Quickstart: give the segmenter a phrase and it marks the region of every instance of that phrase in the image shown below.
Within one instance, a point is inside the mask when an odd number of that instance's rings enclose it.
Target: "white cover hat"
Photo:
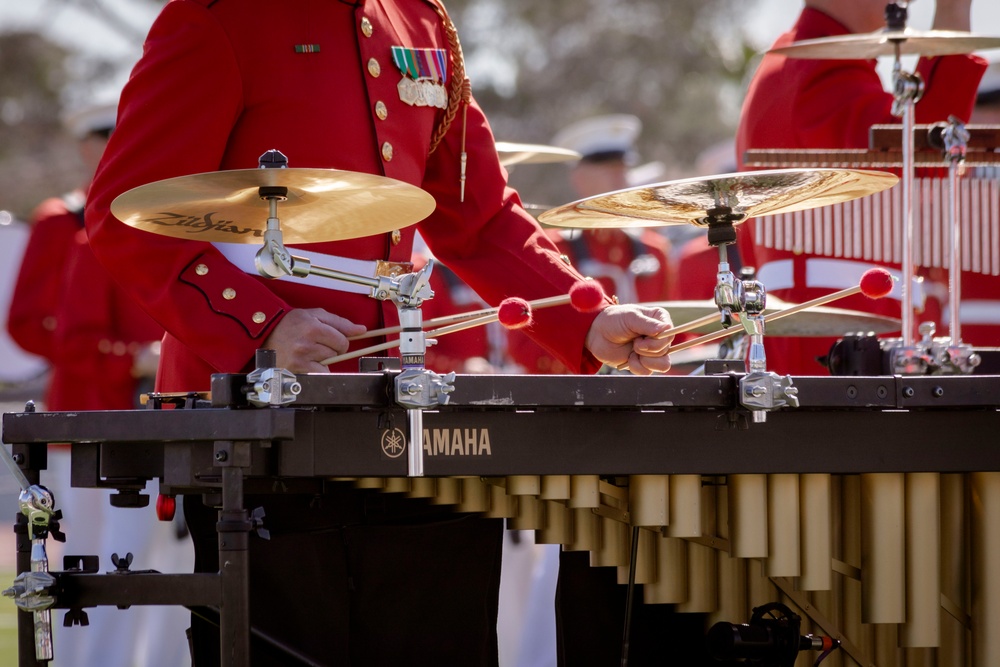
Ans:
[[[115,126],[117,115],[117,103],[107,103],[105,104],[93,105],[81,108],[66,115],[65,120],[65,125],[76,138],[81,139],[92,133],[112,130]]]
[[[617,154],[627,155],[633,152],[635,142],[642,129],[641,121],[633,115],[621,114],[615,114],[588,118],[569,125],[559,132],[551,141],[554,145],[581,153],[582,159],[603,154]]]

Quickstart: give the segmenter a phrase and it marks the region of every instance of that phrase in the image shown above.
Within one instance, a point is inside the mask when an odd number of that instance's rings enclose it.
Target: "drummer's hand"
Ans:
[[[286,369],[294,373],[328,373],[328,367],[321,364],[320,361],[347,352],[349,344],[347,336],[354,336],[366,332],[366,327],[318,308],[291,310],[275,327],[265,340],[262,347],[275,350],[277,367]]]
[[[647,375],[658,372],[667,372],[670,368],[668,353],[673,336],[658,339],[654,337],[673,326],[669,314],[663,308],[635,305],[613,305],[603,310],[594,321],[586,337],[586,347],[599,361],[618,369],[627,369],[635,375]]]

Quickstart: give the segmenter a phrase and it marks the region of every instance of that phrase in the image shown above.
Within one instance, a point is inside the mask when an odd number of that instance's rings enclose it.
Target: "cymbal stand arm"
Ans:
[[[287,197],[287,188],[281,187],[259,188],[261,198],[267,199],[269,207],[269,214],[263,236],[263,244],[255,257],[255,266],[259,275],[270,278],[279,278],[287,276],[304,277],[313,275],[372,288],[371,297],[386,300],[392,290],[391,281],[385,279],[371,278],[313,265],[308,258],[292,255],[284,244],[277,209],[278,203]]]
[[[948,205],[947,209],[948,221],[951,231],[949,283],[950,337],[953,344],[961,344],[960,306],[961,302],[961,272],[962,266],[961,225],[958,212],[959,206],[958,180],[959,172],[964,169],[964,163],[970,134],[961,121],[954,116],[950,116],[949,121],[943,130],[944,155],[948,163]]]
[[[263,237],[263,245],[255,257],[255,266],[259,275],[270,278],[279,278],[287,276],[306,277],[313,275],[334,280],[360,285],[371,288],[370,296],[380,300],[387,300],[400,289],[398,281],[388,277],[370,278],[320,266],[314,266],[308,258],[292,255],[284,244],[277,211],[277,203],[282,197],[278,195],[261,193],[263,198],[268,199],[270,211]]]
[[[914,157],[914,106],[923,94],[924,86],[919,75],[903,72],[900,60],[899,46],[896,45],[896,57],[893,69],[893,103],[891,111],[896,116],[902,118],[902,218],[903,232],[902,263],[903,283],[901,287],[902,297],[902,343],[904,348],[912,348],[914,340],[913,282],[915,275],[913,254],[914,238],[913,205]]]

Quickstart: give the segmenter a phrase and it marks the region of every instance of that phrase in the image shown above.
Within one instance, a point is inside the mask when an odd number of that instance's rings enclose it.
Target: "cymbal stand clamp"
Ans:
[[[750,340],[746,364],[747,374],[740,379],[740,399],[743,406],[751,410],[754,423],[766,422],[766,411],[787,406],[798,407],[797,389],[789,376],[780,376],[766,370],[766,357],[764,343],[766,296],[765,286],[760,281],[738,279],[731,270],[728,260],[727,246],[735,242],[736,236],[733,223],[740,220],[728,207],[718,206],[708,212],[709,243],[719,248],[719,265],[715,290],[715,301],[720,311],[722,325],[727,328],[736,323],[742,326]]]
[[[969,345],[955,344],[949,337],[935,338],[935,326],[933,322],[923,322],[918,329],[922,337],[915,345],[908,347],[897,345],[898,339],[885,342],[889,350],[889,362],[893,374],[904,375],[948,375],[971,374],[982,361],[981,356]]]
[[[428,282],[435,262],[429,261],[419,272],[402,275],[398,282],[399,288],[393,293],[393,300],[397,307],[402,329],[400,333],[400,351],[402,371],[395,379],[395,397],[398,404],[407,408],[410,441],[408,451],[408,476],[419,477],[424,475],[423,446],[423,410],[448,403],[456,374],[452,372],[442,376],[424,367],[426,349],[428,342],[424,331],[420,306],[424,299],[434,296]]]
[[[784,407],[798,407],[797,388],[792,385],[791,376],[782,376],[766,370],[766,355],[764,347],[766,292],[763,284],[755,280],[743,281],[745,316],[739,320],[749,337],[750,342],[747,360],[747,374],[740,378],[740,399],[743,406],[751,410],[754,423],[764,423],[768,411]]]

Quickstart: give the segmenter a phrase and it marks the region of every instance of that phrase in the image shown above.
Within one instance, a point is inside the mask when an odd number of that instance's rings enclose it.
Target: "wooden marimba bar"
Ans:
[[[274,492],[276,485],[354,483],[508,520],[510,528],[535,531],[537,541],[589,552],[594,567],[616,567],[622,584],[628,580],[631,528],[640,527],[635,575],[647,604],[674,604],[678,612],[707,612],[716,620],[744,622],[754,607],[779,598],[805,619],[803,631],[838,637],[846,649],[828,657],[831,665],[1000,665],[1000,591],[992,570],[1000,548],[1000,456],[993,445],[1000,425],[1000,376],[795,378],[801,407],[772,412],[765,423],[752,423],[737,397],[738,379],[732,375],[650,377],[614,376],[459,376],[450,403],[424,415],[425,477],[409,478],[393,424],[407,423],[391,399],[392,373],[302,376],[296,407],[250,409],[242,393],[245,376],[215,376],[211,400],[173,409],[80,413],[16,413],[3,415],[4,434],[28,467],[49,442],[73,442],[74,485],[139,487],[157,478],[161,493],[219,493],[233,503],[233,480],[248,493]],[[227,583],[201,580],[198,588],[226,598]],[[165,599],[151,587],[149,598]]]
[[[632,527],[640,527],[634,583],[642,584],[642,603],[673,604],[679,613],[709,613],[711,622],[747,620],[755,607],[780,599],[807,619],[802,630],[839,639],[844,652],[828,657],[831,665],[994,665],[999,654],[995,632],[1000,595],[992,571],[1000,536],[1000,472],[948,473],[925,472],[848,475],[783,473],[767,475],[700,476],[696,475],[634,475],[611,481],[596,475],[433,478],[362,478],[354,481],[361,487],[406,494],[507,521],[509,529],[533,531],[536,544],[559,544],[563,550],[589,552],[592,567],[615,567],[620,585],[629,583]]]

